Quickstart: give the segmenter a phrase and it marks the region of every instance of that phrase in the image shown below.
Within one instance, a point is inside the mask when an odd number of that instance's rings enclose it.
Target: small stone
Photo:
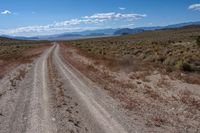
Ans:
[[[78,103],[75,103],[75,106],[78,106]]]
[[[137,84],[142,84],[142,82],[138,81],[137,80]]]
[[[52,121],[55,121],[57,119],[53,118],[52,117]]]

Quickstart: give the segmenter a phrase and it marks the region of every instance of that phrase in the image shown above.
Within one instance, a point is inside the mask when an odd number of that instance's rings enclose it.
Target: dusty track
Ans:
[[[47,78],[46,74],[47,70],[46,71],[47,65],[46,60],[53,47],[43,53],[40,58],[36,61],[34,66],[30,69],[29,73],[26,76],[21,82],[16,79],[11,77],[7,77],[3,80],[4,82],[0,87],[1,92],[3,92],[2,98],[0,100],[1,112],[2,116],[0,118],[0,132],[3,133],[14,133],[12,132],[18,133],[31,132],[43,133],[47,132],[49,133],[54,131],[52,129],[53,127],[50,122],[50,117],[48,111],[48,93],[46,89],[47,89]],[[24,69],[29,69],[25,67]]]
[[[52,120],[49,113],[49,105],[48,100],[49,95],[47,89],[47,59],[54,46],[44,53],[44,54],[36,63],[34,70],[33,91],[32,89],[32,92],[30,106],[30,113],[28,117],[29,123],[30,124],[27,130],[27,132],[47,133],[53,133],[55,129],[51,122]]]
[[[122,115],[116,110],[114,101],[103,92],[101,92],[99,88],[83,75],[77,71],[74,67],[64,60],[60,54],[59,49],[59,44],[55,43],[52,47],[48,49],[37,59],[33,65],[24,67],[28,70],[25,78],[19,81],[17,79],[15,85],[12,84],[10,77],[5,77],[0,83],[0,132],[3,133],[46,133],[69,132],[112,133],[125,133],[131,131],[134,127],[132,126],[129,130],[124,122],[118,122],[122,119]]]
[[[56,45],[56,48],[53,54],[54,60],[56,67],[60,73],[61,73],[63,78],[69,83],[67,87],[69,89],[74,90],[74,94],[75,92],[80,101],[78,102],[85,106],[86,110],[90,111],[85,115],[91,115],[89,116],[93,118],[89,118],[94,121],[96,124],[97,128],[99,128],[96,132],[116,133],[123,133],[127,132],[125,130],[112,116],[96,99],[94,95],[91,90],[92,86],[85,81],[86,80],[85,77],[78,72],[77,72],[75,68],[69,64],[63,62],[59,55],[59,45]]]

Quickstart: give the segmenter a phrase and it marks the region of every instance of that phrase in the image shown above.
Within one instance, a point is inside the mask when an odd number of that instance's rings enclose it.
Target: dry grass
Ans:
[[[191,107],[191,109],[196,109],[200,111],[200,99],[195,98],[192,93],[188,90],[184,90],[186,91],[182,91],[179,93],[179,97],[180,99],[179,100],[184,104],[189,105],[187,106]]]
[[[157,69],[161,69],[158,71],[163,71],[168,74],[170,73],[179,71],[179,73],[183,72],[189,74],[187,73],[192,73],[193,76],[183,77],[182,80],[192,83],[200,84],[200,78],[199,74],[200,70],[200,48],[196,43],[196,39],[199,34],[200,28],[199,26],[195,27],[189,27],[178,29],[173,29],[153,31],[146,32],[133,35],[123,36],[117,37],[101,38],[93,39],[77,40],[65,42],[60,42],[68,47],[72,46],[79,49],[78,53],[94,60],[99,64],[103,64],[109,68],[113,71],[125,70],[130,71],[142,71],[147,70],[151,71]]]
[[[27,72],[28,71],[24,68],[22,69],[20,69],[16,74],[14,77],[10,77],[10,82],[12,87],[15,89],[16,86],[18,81],[20,81],[25,78],[25,76]]]
[[[149,119],[147,119],[146,125],[150,127],[153,126],[161,127],[162,126],[167,124],[168,123],[167,118],[163,115],[156,115],[158,116],[153,116]]]
[[[131,79],[135,79],[139,80],[139,79],[145,82],[149,82],[149,79],[148,81],[147,76],[151,74],[150,70],[143,70],[143,71],[139,69],[137,69],[139,70],[129,75],[130,80]]]
[[[167,78],[165,76],[161,75],[161,77],[158,82],[157,85],[159,87],[170,87],[170,83],[169,83]]]
[[[14,78],[17,80],[23,80],[21,79],[25,78],[25,76],[27,72],[25,69],[20,69],[17,76]]]
[[[188,132],[192,132],[196,130],[200,122],[199,99],[199,95],[195,95],[194,93],[185,91],[190,89],[181,88],[179,85],[178,89],[174,86],[172,80],[180,79],[186,82],[194,84],[200,84],[199,64],[198,64],[200,57],[199,49],[194,41],[199,32],[200,28],[185,28],[187,29],[165,30],[151,32],[147,32],[134,35],[118,37],[108,38],[91,39],[62,42],[62,53],[69,62],[93,81],[103,86],[104,89],[114,98],[120,101],[121,105],[128,110],[128,115],[133,116],[137,115],[143,120],[147,127],[154,127],[170,129],[175,132],[184,132],[186,127]],[[71,48],[76,49],[76,53],[90,60],[94,61],[94,63],[84,63],[80,61],[82,59],[76,59],[74,54],[69,55],[67,51]],[[193,70],[185,72],[189,64]],[[104,66],[102,71],[98,69],[98,66]],[[117,73],[121,76],[118,80],[116,77]],[[127,76],[121,75],[121,72],[125,72]],[[149,77],[154,77],[150,81]],[[170,77],[165,78],[166,75]],[[185,63],[189,63],[186,66]]]
[[[128,110],[127,112],[130,117],[135,115],[140,117],[140,120],[144,120],[145,125],[149,128],[162,128],[171,129],[176,132],[182,132],[184,127],[190,128],[192,132],[197,126],[195,125],[191,128],[190,125],[190,120],[198,124],[200,120],[198,119],[199,113],[199,101],[193,93],[188,93],[176,92],[169,82],[167,78],[161,75],[158,81],[152,85],[152,81],[147,78],[151,75],[158,75],[159,72],[153,73],[154,66],[149,65],[152,63],[138,61],[138,66],[135,70],[128,66],[128,71],[126,71],[127,66],[121,67],[125,64],[135,66],[136,64],[129,62],[131,58],[128,59],[128,63],[125,59],[125,63],[119,63],[120,58],[113,61],[111,66],[107,65],[106,64],[107,59],[100,57],[91,56],[89,52],[84,55],[84,51],[80,50],[76,50],[77,54],[81,55],[90,59],[94,61],[94,63],[86,63],[82,62],[82,58],[76,58],[76,55],[69,52],[71,48],[70,45],[61,45],[61,51],[66,60],[79,70],[89,78],[93,81],[97,83],[109,93],[113,98],[121,102],[121,106]],[[127,76],[129,75],[131,81],[130,82],[122,79],[120,82],[115,76],[109,73],[119,73],[123,70],[127,72]],[[97,69],[100,65],[106,66],[105,70],[101,71]],[[122,68],[119,70],[113,72],[113,68]],[[195,119],[191,118],[193,113],[194,118]],[[189,121],[183,121],[187,119]]]
[[[0,80],[8,71],[8,70],[12,69],[20,64],[28,63],[32,62],[34,58],[40,55],[44,49],[50,46],[50,44],[49,42],[31,41],[22,41],[10,39],[4,38],[0,38],[0,76]]]
[[[144,95],[146,95],[154,100],[162,100],[162,99],[157,91],[156,91],[149,86],[147,85],[145,85]]]

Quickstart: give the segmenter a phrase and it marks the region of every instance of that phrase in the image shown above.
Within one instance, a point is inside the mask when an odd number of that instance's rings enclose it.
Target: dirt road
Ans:
[[[64,133],[68,132],[70,133],[74,132],[85,133],[85,132],[92,133],[123,133],[136,131],[133,125],[129,125],[125,116],[122,112],[117,109],[117,103],[96,85],[79,72],[65,60],[61,57],[59,44],[55,43],[48,49],[32,64],[21,66],[2,79],[0,86],[0,133]],[[21,74],[19,70],[27,74],[24,78],[19,78]]]

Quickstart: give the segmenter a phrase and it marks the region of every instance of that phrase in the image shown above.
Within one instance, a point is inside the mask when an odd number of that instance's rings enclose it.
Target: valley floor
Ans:
[[[151,64],[145,63],[136,59],[131,65],[126,59],[120,64],[115,63],[110,65],[104,65],[106,64],[105,60],[100,59],[88,56],[88,55],[76,48],[63,44],[62,52],[66,60],[67,60],[85,75],[100,86],[113,98],[119,103],[119,107],[124,109],[123,112],[130,118],[129,121],[131,125],[134,125],[139,128],[138,132],[199,132],[200,128],[200,86],[198,82],[193,82],[180,77],[187,77],[191,74],[186,74],[179,72],[175,72],[171,74],[162,71],[162,68],[157,68],[151,67]],[[195,73],[192,78],[195,79]]]
[[[52,46],[42,50],[40,56],[34,58],[34,61],[18,66],[9,73],[3,75],[0,81],[0,132],[3,133],[77,133],[119,133],[150,132],[200,132],[200,85],[196,84],[190,84],[179,80],[175,78],[173,79],[167,75],[163,74],[156,70],[151,72],[145,71],[130,71],[123,69],[120,71],[112,71],[103,65],[79,53],[76,49],[63,45],[54,42]]]

